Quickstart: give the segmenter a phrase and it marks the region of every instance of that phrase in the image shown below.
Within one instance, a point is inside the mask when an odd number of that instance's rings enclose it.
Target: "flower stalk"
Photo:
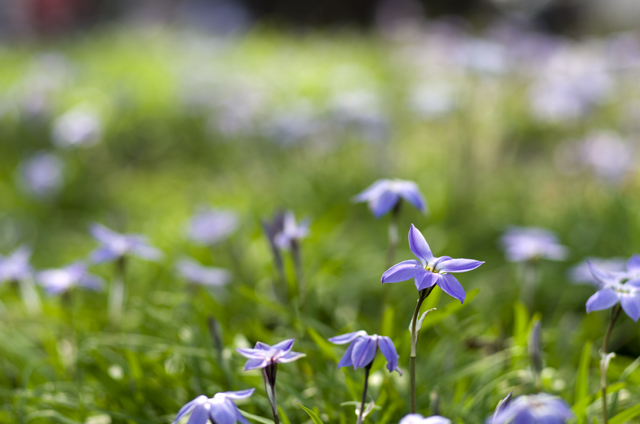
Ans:
[[[365,415],[364,415],[366,399],[368,388],[368,380],[371,368],[373,364],[373,359],[369,364],[365,366],[365,372],[363,392],[362,399],[358,416],[357,424],[362,424],[364,420]]]
[[[270,403],[275,424],[280,424],[279,417],[277,410],[276,393],[275,383],[276,379],[277,367],[277,362],[273,362],[268,365],[262,369],[262,371],[265,383],[265,387],[269,401]]]
[[[410,330],[411,336],[410,370],[410,413],[416,413],[416,365],[417,349],[418,333],[424,316],[419,321],[418,318],[421,306],[424,301],[434,289],[435,285],[419,291],[419,296],[416,307],[413,314]]]
[[[608,420],[607,397],[607,379],[606,377],[609,359],[607,350],[613,327],[621,311],[620,303],[617,303],[611,310],[610,320],[604,338],[602,350],[601,371],[601,385],[602,397],[603,419],[603,423],[607,424]]]
[[[126,260],[124,256],[121,256],[115,263],[115,272],[114,279],[111,284],[109,295],[108,313],[110,321],[115,324],[118,324],[121,320],[125,298],[125,286],[126,264]]]

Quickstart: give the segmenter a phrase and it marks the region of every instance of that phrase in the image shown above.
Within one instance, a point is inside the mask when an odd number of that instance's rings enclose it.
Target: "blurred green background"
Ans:
[[[120,232],[144,234],[167,255],[158,263],[130,259],[126,282],[129,291],[124,318],[119,326],[107,322],[105,293],[76,290],[68,297],[43,297],[44,312],[34,315],[26,312],[14,284],[0,286],[4,309],[0,323],[0,421],[22,423],[169,423],[182,405],[198,395],[256,387],[256,394],[238,407],[260,417],[271,417],[260,373],[241,371],[245,360],[233,350],[260,341],[272,344],[295,336],[294,350],[308,354],[303,360],[280,366],[277,389],[285,423],[311,422],[298,403],[317,411],[326,423],[354,421],[354,405],[340,405],[360,398],[363,372],[335,367],[345,348],[329,344],[326,338],[358,329],[392,337],[399,351],[401,369],[408,370],[409,324],[417,296],[413,283],[379,284],[386,262],[388,216],[378,219],[351,198],[381,177],[415,180],[428,200],[428,216],[403,207],[397,261],[413,258],[405,238],[411,222],[423,232],[435,254],[487,261],[479,270],[458,277],[469,295],[464,306],[437,289],[422,308],[438,307],[427,318],[420,337],[418,360],[419,413],[440,413],[458,423],[482,423],[508,391],[523,395],[534,390],[527,352],[527,338],[534,319],[542,321],[543,390],[563,397],[586,423],[600,417],[598,352],[609,316],[605,311],[586,314],[584,304],[595,288],[571,284],[567,271],[586,257],[628,257],[639,249],[640,223],[636,159],[640,112],[639,43],[635,32],[577,40],[497,26],[476,34],[441,21],[425,29],[407,28],[389,34],[318,30],[296,33],[256,26],[241,37],[222,38],[192,31],[154,27],[110,27],[75,37],[0,45],[0,253],[7,254],[20,245],[32,246],[35,269],[57,268],[87,256],[97,244],[87,231],[95,221]],[[277,274],[259,221],[285,209],[312,220],[310,237],[302,242],[305,294],[284,301],[277,296]],[[553,230],[571,251],[567,261],[536,263],[540,276],[534,296],[521,303],[520,267],[506,262],[497,240],[510,225],[537,226]],[[618,413],[636,404],[640,392],[638,326],[626,316],[616,325],[610,346],[617,354],[609,373]],[[371,396],[378,407],[367,420],[378,423],[397,423],[408,411],[408,376],[389,375],[378,357],[371,378]],[[240,216],[240,227],[230,238],[208,249],[188,242],[185,228],[191,216],[203,205],[232,210]],[[186,254],[205,264],[230,269],[234,279],[223,288],[190,287],[175,271],[174,261]],[[60,168],[39,177],[29,176],[28,160],[46,153]],[[225,346],[219,358],[208,327],[210,316],[218,320]],[[113,265],[97,265],[90,270],[109,281],[114,275]],[[294,293],[293,265],[287,256],[289,291]],[[68,141],[87,124],[91,136]],[[65,116],[72,135],[63,136]]]

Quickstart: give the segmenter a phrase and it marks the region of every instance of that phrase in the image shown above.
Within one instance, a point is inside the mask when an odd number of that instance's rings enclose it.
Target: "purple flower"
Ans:
[[[450,273],[467,272],[477,268],[485,262],[469,259],[454,259],[448,256],[434,257],[423,235],[412,224],[409,233],[409,241],[410,249],[419,260],[408,260],[398,263],[383,273],[381,283],[396,283],[414,278],[416,287],[419,291],[432,287],[437,284],[444,292],[464,303],[466,295],[461,283]]]
[[[378,347],[387,361],[387,368],[389,372],[396,371],[402,375],[401,371],[398,367],[398,360],[399,356],[396,351],[394,344],[389,337],[374,335],[369,336],[365,331],[359,331],[334,337],[328,340],[335,344],[343,344],[350,343],[344,355],[338,364],[338,368],[348,366],[352,366],[356,369],[365,367],[373,361]]]
[[[419,414],[409,414],[404,417],[398,424],[451,424],[451,420],[438,415],[429,417],[424,417]]]
[[[214,287],[226,285],[231,279],[231,273],[225,269],[213,267],[207,267],[202,265],[194,260],[185,257],[179,260],[176,264],[176,269],[181,276],[187,280],[193,283]]]
[[[194,242],[203,245],[212,245],[226,239],[235,232],[239,224],[239,220],[237,215],[231,211],[210,209],[204,210],[196,214],[191,220],[188,226],[187,233],[189,239]]]
[[[22,246],[9,255],[4,257],[0,256],[0,282],[18,282],[30,278],[32,271],[29,261],[31,254],[31,250],[24,246]]]
[[[99,224],[93,224],[90,229],[90,233],[95,239],[101,243],[101,246],[92,252],[91,257],[92,262],[96,264],[110,262],[121,258],[130,254],[146,260],[157,261],[161,259],[163,255],[162,252],[149,244],[145,236],[134,234],[119,234]]]
[[[608,273],[601,270],[589,263],[590,269],[594,277],[600,285],[600,289],[587,300],[586,307],[587,313],[610,308],[619,302],[622,308],[627,314],[631,318],[636,322],[640,316],[640,279],[630,280],[623,283],[620,275],[615,273]],[[640,271],[640,256],[635,255],[629,260],[628,271],[635,272]]]
[[[526,423],[535,424],[539,423],[550,424],[563,424],[574,416],[569,407],[563,400],[545,393],[539,393],[541,394],[521,396],[512,401],[506,408],[487,420],[487,424],[515,424]]]
[[[293,247],[291,246],[304,238],[308,237],[310,221],[308,219],[304,219],[297,225],[295,217],[292,212],[289,211],[284,214],[282,228],[274,237],[274,243],[279,249],[288,250]]]
[[[36,277],[37,281],[45,290],[50,295],[54,295],[65,292],[73,287],[77,286],[98,291],[101,291],[104,283],[102,279],[89,273],[85,264],[81,262],[75,262],[63,268],[45,270],[38,273]]]
[[[186,404],[181,408],[173,422],[175,424],[182,418],[191,412],[191,416],[188,422],[190,424],[207,424],[210,420],[217,424],[234,424],[238,422],[245,424],[250,424],[241,414],[233,401],[248,398],[254,393],[255,389],[246,390],[231,392],[223,392],[215,394],[211,399],[203,395],[199,396]]]
[[[263,368],[280,363],[289,363],[306,356],[305,354],[291,351],[295,339],[289,339],[272,346],[266,344],[261,342],[257,342],[254,349],[236,349],[237,352],[249,359],[245,365],[245,371]]]
[[[52,134],[53,141],[56,146],[63,148],[70,148],[78,146],[92,146],[98,143],[100,139],[102,130],[102,125],[100,120],[94,112],[88,109],[77,108],[67,112],[56,119],[53,129]]]
[[[377,181],[361,193],[354,197],[355,202],[368,202],[369,207],[376,218],[380,217],[387,213],[396,206],[401,199],[404,199],[424,214],[427,210],[426,202],[416,183],[411,181],[395,179],[394,180],[384,179]]]
[[[58,157],[52,154],[43,152],[39,152],[24,161],[20,164],[19,175],[19,179],[20,187],[29,195],[36,198],[49,198],[54,196],[61,190],[64,180],[64,164]]]
[[[589,262],[597,268],[607,273],[625,273],[625,260],[621,258],[612,258],[608,259],[596,258],[589,258],[570,268],[568,275],[570,281],[577,284],[582,283],[592,284],[597,286],[601,285],[593,275],[589,267]]]
[[[544,258],[552,260],[561,260],[565,259],[568,253],[568,249],[564,246],[559,244],[557,237],[554,233],[545,229],[536,227],[512,227],[502,236],[500,241],[505,253],[507,260],[511,262],[524,262]]]

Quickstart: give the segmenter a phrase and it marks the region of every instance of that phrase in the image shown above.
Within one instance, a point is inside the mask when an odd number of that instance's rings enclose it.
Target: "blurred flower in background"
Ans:
[[[96,113],[90,109],[85,107],[76,107],[57,118],[53,124],[52,137],[53,142],[57,147],[64,148],[69,148],[83,146],[88,147],[97,144],[100,140],[102,133],[102,122]]]
[[[539,259],[560,260],[564,260],[568,254],[568,249],[559,243],[557,236],[552,231],[537,227],[512,227],[506,231],[500,240],[501,247],[504,249],[507,260],[511,262],[525,262]]]
[[[545,393],[540,393],[533,395],[524,395],[516,398],[503,410],[487,420],[486,424],[531,423],[560,424],[564,424],[574,416],[571,410],[564,400]]]
[[[31,249],[25,246],[21,246],[9,255],[3,257],[0,254],[0,283],[5,282],[18,282],[32,277],[32,269],[29,262],[31,255]]]
[[[179,422],[184,417],[189,414],[191,415],[188,421],[189,424],[206,424],[211,421],[215,423],[234,424],[238,422],[245,424],[249,423],[241,414],[233,400],[247,399],[254,393],[255,389],[246,390],[231,392],[221,392],[216,394],[211,398],[202,395],[187,403],[181,408],[173,422],[175,424]]]
[[[448,419],[441,416],[437,416],[425,417],[419,414],[410,414],[401,419],[400,424],[451,424],[451,420]]]
[[[284,250],[288,250],[292,248],[292,245],[307,237],[309,233],[310,220],[307,218],[303,219],[300,223],[296,223],[295,215],[290,211],[288,211],[284,214],[282,230],[274,235],[274,242],[277,247]]]
[[[396,179],[391,180],[387,179],[383,179],[377,181],[362,192],[354,197],[354,202],[368,202],[369,209],[373,212],[374,216],[378,218],[389,212],[403,199],[409,203],[424,214],[427,210],[426,202],[416,183],[411,181]]]
[[[44,288],[48,295],[56,295],[67,291],[76,286],[93,290],[98,291],[102,290],[105,282],[99,277],[92,274],[88,273],[87,266],[82,262],[76,262],[59,269],[51,269],[42,271],[36,274],[36,281]]]
[[[187,230],[187,236],[189,240],[195,243],[207,246],[215,244],[224,240],[231,236],[237,229],[240,223],[238,215],[232,211],[219,209],[206,209],[199,212],[194,215],[188,225]]]
[[[587,258],[578,264],[570,268],[568,272],[569,280],[574,283],[583,284],[590,284],[599,286],[600,284],[592,273],[589,266],[589,262],[606,273],[623,273],[626,268],[626,261],[622,258],[612,258],[608,259],[598,258]]]
[[[220,268],[204,266],[191,258],[183,257],[177,261],[175,267],[181,277],[192,283],[199,284],[206,286],[216,287],[225,285],[231,281],[231,273],[227,270]]]
[[[110,262],[117,260],[125,256],[130,254],[146,260],[157,261],[163,257],[163,253],[158,249],[150,245],[147,240],[146,236],[135,234],[119,234],[100,224],[93,224],[90,229],[91,234],[101,245],[91,253],[91,261],[96,264]]]
[[[64,165],[61,159],[53,154],[45,152],[38,152],[21,163],[19,167],[19,184],[22,190],[30,196],[39,199],[43,199],[55,197],[62,188],[64,181]]]

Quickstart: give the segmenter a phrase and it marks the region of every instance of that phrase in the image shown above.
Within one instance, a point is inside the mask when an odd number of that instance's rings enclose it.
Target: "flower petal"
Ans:
[[[187,424],[206,424],[209,420],[209,415],[210,405],[207,403],[203,403],[196,406],[193,410]]]
[[[306,356],[306,354],[305,353],[295,352],[289,352],[284,355],[280,357],[276,360],[276,362],[281,363],[287,363],[292,362]]]
[[[256,358],[252,359],[249,359],[245,364],[244,371],[248,371],[263,368],[267,366],[269,364],[270,360],[266,358]]]
[[[601,270],[589,261],[587,261],[591,273],[598,283],[602,285],[602,284],[606,284],[611,281],[616,279],[612,276],[612,275]]]
[[[243,356],[247,358],[254,359],[259,358],[261,359],[265,357],[265,352],[261,349],[239,348],[237,348],[236,351]]]
[[[477,268],[483,264],[484,264],[484,261],[480,261],[469,259],[451,259],[447,260],[441,261],[437,264],[437,271],[442,272],[467,272]]]
[[[95,223],[90,226],[90,233],[93,238],[102,243],[108,244],[113,242],[114,240],[119,238],[121,235],[104,226],[100,224]]]
[[[376,218],[378,218],[389,212],[399,201],[399,195],[391,191],[384,191],[377,197],[371,200],[369,204],[369,207]]]
[[[162,251],[158,249],[147,244],[141,244],[132,248],[131,253],[143,259],[151,261],[158,261],[162,259],[164,255]]]
[[[395,283],[408,280],[414,278],[416,271],[422,269],[419,261],[415,260],[407,260],[397,264],[393,266],[383,273],[381,280],[382,283]]]
[[[211,409],[209,415],[213,422],[217,424],[236,424],[236,409],[234,404],[230,399],[225,399],[224,401],[219,403],[211,404]]]
[[[639,298],[640,293],[636,294],[620,296],[620,301],[622,308],[628,316],[636,322],[637,322],[640,317],[640,296]]]
[[[345,334],[331,338],[327,339],[331,342],[335,344],[345,344],[350,342],[354,340],[359,337],[367,335],[366,331],[362,330],[354,332]]]
[[[628,272],[633,273],[633,274],[640,273],[640,255],[636,254],[634,254],[627,262],[627,263],[626,267]]]
[[[271,349],[271,346],[265,343],[259,341],[257,342],[256,343],[254,349],[257,350],[262,350],[267,351]]]
[[[90,261],[95,264],[98,264],[110,262],[118,258],[120,254],[111,249],[107,246],[101,246],[93,251],[90,255]]]
[[[255,389],[256,388],[250,388],[252,389],[248,389],[239,391],[234,391],[222,392],[218,393],[213,397],[223,397],[236,400],[245,399],[249,397],[254,393]]]
[[[619,300],[617,293],[613,290],[609,288],[603,288],[597,292],[589,298],[586,304],[586,309],[587,313],[594,311],[600,310],[607,309],[615,305]]]
[[[398,355],[394,345],[390,338],[385,336],[381,336],[378,341],[378,345],[383,355],[387,360],[387,368],[389,372],[396,370],[402,374],[398,368],[398,363],[399,355]]]
[[[292,348],[293,345],[295,341],[295,339],[287,339],[272,346],[271,348],[274,349],[281,350],[285,352],[289,352]]]
[[[373,336],[365,336],[367,337],[362,337],[355,341],[352,356],[352,360],[354,369],[358,369],[367,365],[374,359],[377,348],[377,339]]]
[[[389,180],[383,180],[379,180],[375,182],[370,186],[366,189],[354,197],[353,200],[355,202],[360,202],[369,201],[376,197],[378,197],[382,191],[386,190],[389,184]]]
[[[419,291],[431,287],[438,282],[438,274],[429,271],[423,270],[419,273],[416,273],[415,282],[416,287]]]
[[[424,267],[433,257],[432,253],[429,246],[421,232],[412,224],[408,236],[410,248],[413,254],[419,259]]]
[[[92,290],[99,291],[103,290],[104,285],[104,281],[99,277],[90,274],[86,274],[79,280],[78,285]]]
[[[439,278],[437,283],[444,292],[457,299],[463,304],[466,297],[466,294],[462,286],[459,282],[453,275],[449,274],[440,274]]]
[[[178,422],[183,416],[187,414],[194,408],[199,404],[203,403],[207,400],[207,396],[201,395],[194,399],[183,406],[179,411],[176,417],[173,422],[174,423]]]
[[[416,183],[410,181],[406,181],[401,184],[397,183],[396,187],[397,187],[396,191],[402,198],[412,205],[422,213],[426,213],[426,202]]]
[[[434,416],[428,417],[423,420],[421,424],[451,424],[451,420],[448,419],[444,417],[437,415],[439,416]]]
[[[353,348],[356,342],[354,340],[348,347],[343,356],[339,362],[336,368],[340,368],[353,365],[352,356]]]

